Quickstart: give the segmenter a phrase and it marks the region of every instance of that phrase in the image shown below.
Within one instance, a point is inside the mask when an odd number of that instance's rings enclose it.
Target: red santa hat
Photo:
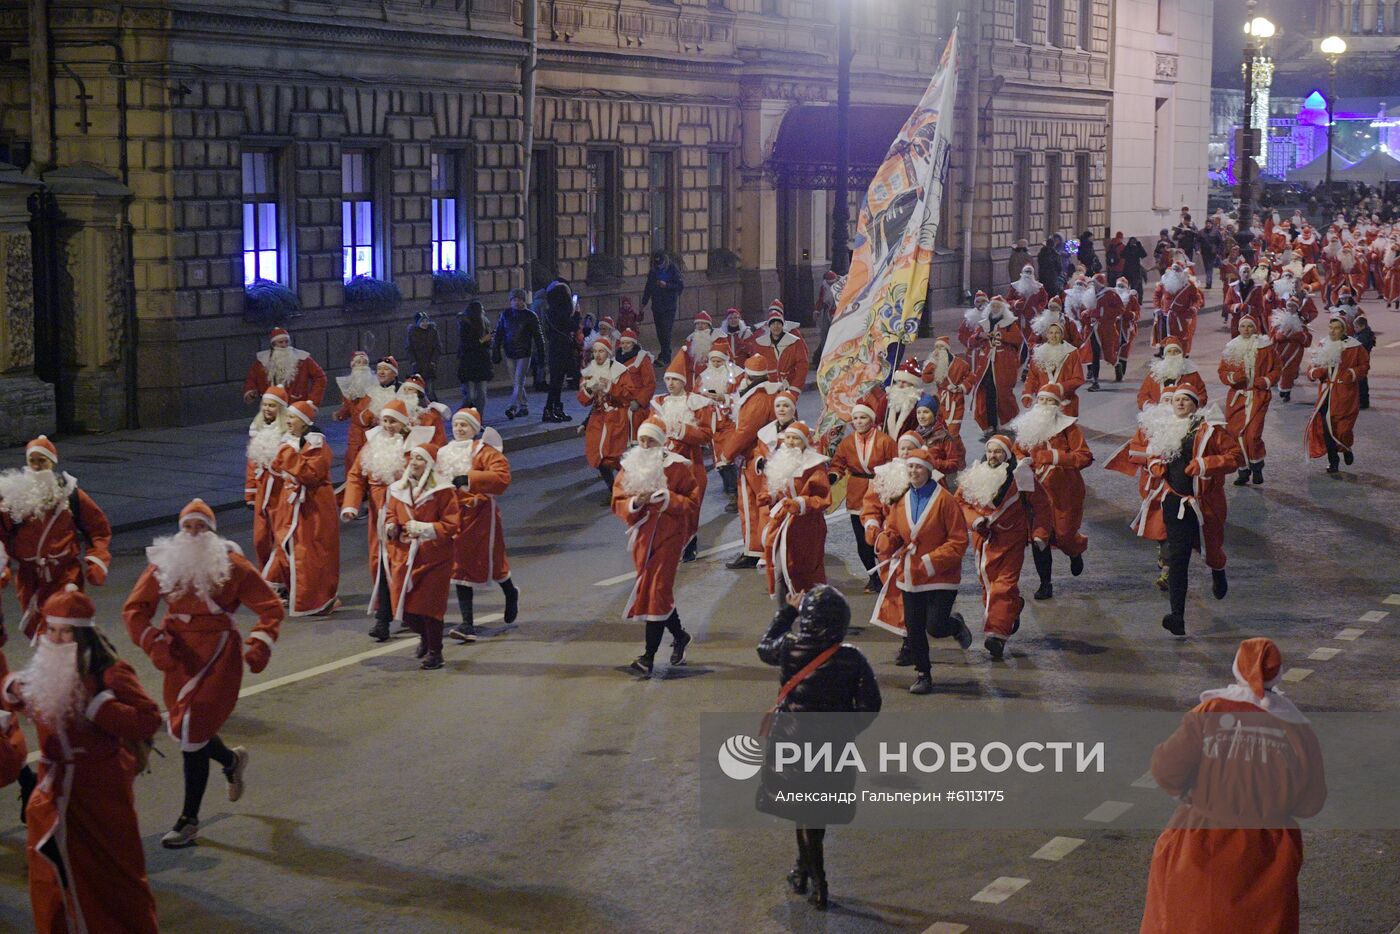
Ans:
[[[47,623],[87,628],[93,627],[96,614],[96,608],[93,599],[80,590],[76,584],[69,583],[60,591],[49,597],[43,604],[42,613]]]
[[[286,338],[290,341],[290,337],[289,333],[285,328],[277,327],[271,330],[269,334],[269,344],[270,344],[280,338]]]
[[[600,346],[606,349],[610,356],[613,354],[614,348],[611,338],[600,336],[594,340],[590,346],[590,349],[595,348]]]
[[[26,459],[31,455],[36,452],[47,458],[51,464],[57,465],[59,459],[55,446],[46,435],[40,435],[26,444]]]
[[[804,423],[800,421],[794,421],[783,430],[782,435],[784,438],[791,437],[797,438],[801,440],[804,448],[810,446],[812,441],[812,436],[810,428]]]
[[[757,354],[752,354],[745,362],[745,374],[751,377],[767,377],[769,373],[767,360],[761,355]]]
[[[1185,384],[1180,384],[1173,389],[1171,395],[1184,395],[1189,396],[1199,407],[1200,401],[1200,397],[1198,392],[1192,386]]]
[[[407,408],[404,402],[399,399],[393,399],[386,404],[381,410],[379,414],[381,421],[386,418],[394,419],[405,425],[411,424],[411,420],[408,414]]]
[[[951,339],[946,335],[938,335],[935,340],[935,346],[941,344],[951,346]]]
[[[664,421],[654,416],[647,418],[637,430],[638,438],[647,437],[659,444],[664,444],[667,439],[667,429]]]
[[[974,296],[974,306],[978,300],[985,302],[989,298],[986,292],[982,290],[978,290]]]
[[[475,431],[480,431],[482,427],[481,419],[479,411],[473,407],[468,406],[460,409],[453,415],[452,422],[465,421],[471,425]]]
[[[829,270],[823,274],[823,281],[828,283],[835,282],[839,277],[833,270]]]
[[[735,307],[730,307],[726,312],[725,316],[727,321],[730,318],[738,318],[742,319],[742,315],[739,309]]]
[[[417,391],[422,397],[426,398],[426,383],[422,376],[416,374],[411,376],[402,382],[401,388],[407,388]]]
[[[694,324],[697,325],[703,324],[709,327],[713,327],[713,321],[711,316],[708,311],[702,310],[695,316]]]
[[[1119,276],[1115,282],[1115,286],[1131,285],[1130,281],[1124,276]]]
[[[780,400],[788,400],[795,408],[797,403],[798,393],[791,389],[786,389],[774,394],[773,399],[774,405]]]
[[[1176,337],[1166,337],[1161,343],[1161,345],[1164,349],[1168,347],[1175,347],[1184,352],[1184,346],[1181,340]]]
[[[917,463],[923,466],[932,474],[934,470],[932,454],[926,447],[919,447],[910,452],[905,458],[906,463]]]
[[[915,359],[911,358],[902,363],[893,375],[893,381],[918,386],[922,385],[922,372]]]
[[[271,386],[262,393],[262,401],[271,401],[284,408],[290,404],[289,394],[285,387],[281,386]]]
[[[727,361],[731,358],[728,347],[722,343],[716,343],[711,346],[706,358],[720,357]]]
[[[368,363],[368,353],[362,349],[353,351],[350,359],[352,368],[355,364],[356,360],[362,357],[364,358],[366,363]]]
[[[874,402],[868,398],[854,404],[850,411],[851,416],[853,417],[859,414],[865,414],[874,421],[877,417],[875,407],[870,403]]]
[[[609,329],[614,329],[614,318],[611,316],[604,316],[599,321],[599,326],[600,330],[605,326]]]
[[[388,366],[392,371],[396,377],[399,373],[399,367],[396,359],[392,356],[386,355],[377,362],[376,366]]]
[[[627,328],[622,331],[618,339],[620,344],[625,341],[630,341],[637,344],[639,341],[637,333],[632,328]]]
[[[1257,637],[1244,640],[1237,651],[1233,664],[1233,672],[1238,683],[1249,688],[1256,698],[1262,699],[1267,691],[1277,685],[1282,673],[1283,661],[1281,652],[1273,641],[1267,638]]]
[[[770,324],[775,320],[781,323],[785,323],[785,310],[782,301],[774,299],[769,306],[765,321]]]
[[[183,528],[186,521],[191,519],[201,521],[209,530],[213,531],[217,529],[217,524],[213,510],[200,498],[195,498],[180,511],[177,524]]]
[[[438,443],[431,441],[426,441],[416,445],[408,451],[409,455],[417,454],[423,457],[428,463],[430,467],[435,466],[436,460],[441,447]]]
[[[924,439],[916,432],[911,430],[905,432],[899,436],[897,443],[906,440],[911,440],[917,450],[925,447]]]
[[[1042,398],[1052,399],[1057,404],[1062,404],[1064,400],[1064,394],[1063,387],[1056,383],[1050,383],[1041,387],[1037,393],[1037,401]]]
[[[1012,440],[1007,435],[1001,434],[995,434],[988,440],[987,444],[989,447],[994,445],[1001,448],[1008,458],[1014,456]]]
[[[288,409],[289,413],[295,416],[307,425],[312,425],[317,412],[317,408],[315,404],[307,399],[293,404]]]
[[[1107,278],[1105,273],[1101,272],[1094,275],[1093,281],[1098,284],[1107,287]]]
[[[674,378],[684,381],[688,380],[688,378],[685,355],[678,353],[667,367],[663,375],[663,379],[670,379]]]

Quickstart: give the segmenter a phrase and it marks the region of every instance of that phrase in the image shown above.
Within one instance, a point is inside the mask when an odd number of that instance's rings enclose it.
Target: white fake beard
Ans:
[[[1117,287],[1115,290],[1125,305],[1125,307],[1136,293],[1129,287]]]
[[[723,394],[727,392],[731,376],[727,364],[718,368],[711,366],[702,371],[700,383],[703,390],[715,392]]]
[[[274,422],[272,425],[252,431],[246,449],[247,461],[264,470],[269,468],[280,446],[284,431],[281,425]]]
[[[768,482],[770,493],[787,490],[790,483],[796,479],[803,471],[805,449],[784,446],[769,456],[765,465],[764,474]]]
[[[1063,342],[1059,344],[1046,343],[1037,344],[1032,356],[1035,363],[1048,375],[1053,376],[1057,375],[1061,365],[1074,349],[1070,344]]]
[[[933,369],[932,373],[934,386],[940,385],[947,379],[952,360],[952,355],[945,345],[940,344],[933,352],[932,357]]]
[[[366,396],[378,385],[377,375],[366,365],[357,365],[352,367],[344,389],[344,397],[349,400],[357,400]]]
[[[891,461],[875,468],[871,486],[882,501],[887,503],[897,499],[905,493],[910,485],[906,461],[902,458],[896,458]]]
[[[656,492],[667,488],[664,463],[664,452],[662,448],[645,448],[637,446],[627,451],[621,458],[622,481],[621,488],[624,494],[636,497],[646,497]]]
[[[1342,252],[1339,257],[1339,262],[1341,269],[1345,272],[1350,272],[1355,268],[1356,264],[1354,253],[1348,252]]]
[[[296,373],[298,365],[297,357],[291,347],[274,347],[270,349],[266,369],[270,384],[280,386],[290,382]]]
[[[1258,286],[1267,286],[1269,282],[1269,270],[1264,268],[1258,268],[1253,271],[1252,276],[1253,282]]]
[[[1323,247],[1323,254],[1330,258],[1335,259],[1339,258],[1342,248],[1340,242],[1336,240],[1331,240]]]
[[[1227,342],[1222,351],[1222,359],[1231,363],[1243,363],[1247,382],[1253,382],[1258,350],[1262,341],[1258,334],[1248,338],[1242,335],[1236,337]]]
[[[678,396],[666,395],[661,401],[662,416],[667,428],[668,436],[680,436],[685,425],[694,425],[695,421],[689,405],[689,398],[687,394]]]
[[[992,506],[996,496],[1006,481],[1010,465],[1006,462],[993,467],[985,460],[977,460],[957,476],[957,489],[960,496],[969,503],[984,508]]]
[[[917,403],[923,392],[921,388],[916,386],[908,386],[898,382],[893,382],[887,390],[887,424],[897,413],[901,424]]]
[[[612,364],[614,360],[610,359],[601,366],[594,362],[590,363],[580,372],[584,387],[596,392],[600,388],[601,380],[612,380]]]
[[[985,305],[981,307],[973,307],[964,311],[964,322],[968,327],[973,328],[980,326],[983,316]]]
[[[1304,326],[1302,319],[1297,313],[1286,309],[1280,309],[1273,312],[1270,319],[1270,323],[1273,328],[1284,334],[1293,334],[1301,332]]]
[[[984,307],[980,324],[985,333],[989,336],[996,330],[1008,325],[1013,317],[1008,306],[1001,302],[990,302]]]
[[[704,331],[693,331],[690,338],[691,348],[691,359],[696,360],[705,360],[715,340],[714,330]]]
[[[400,386],[396,396],[405,405],[410,423],[415,422],[423,410],[421,403],[421,397],[416,390]]]
[[[1169,269],[1161,276],[1161,283],[1165,291],[1169,294],[1175,294],[1185,287],[1188,283],[1188,278],[1185,272]]]
[[[452,441],[440,448],[436,461],[436,469],[439,475],[446,478],[453,478],[466,475],[471,468],[474,457],[476,441],[473,439],[464,441],[458,440]]]
[[[1285,276],[1274,282],[1274,292],[1281,301],[1285,301],[1295,293],[1296,289],[1296,280],[1290,276]]]
[[[367,393],[370,399],[370,412],[377,418],[382,409],[397,397],[397,389],[391,384],[387,386],[379,385],[376,380],[375,385],[370,388]]]
[[[1345,340],[1333,340],[1329,338],[1325,338],[1314,350],[1312,356],[1312,362],[1314,366],[1331,368],[1339,364],[1342,351],[1345,345]]]
[[[1022,273],[1021,277],[1013,282],[1012,286],[1018,294],[1023,298],[1027,298],[1038,292],[1042,285],[1032,276]]]
[[[26,712],[35,720],[52,729],[60,729],[79,715],[87,699],[87,691],[77,667],[78,647],[77,642],[57,643],[41,636],[34,654],[27,666],[15,675],[21,685]]]
[[[1154,360],[1149,364],[1149,372],[1153,379],[1163,386],[1168,381],[1178,381],[1185,371],[1186,360],[1184,355],[1170,355],[1164,354],[1162,358]]]
[[[23,522],[46,515],[55,508],[66,508],[67,498],[65,494],[67,487],[66,480],[54,470],[35,471],[26,467],[0,474],[0,508],[16,522]]]
[[[1066,293],[1066,309],[1072,311],[1079,309],[1087,310],[1093,308],[1096,302],[1096,296],[1092,287],[1086,286],[1075,286]]]
[[[147,559],[155,568],[155,575],[163,593],[172,595],[190,593],[202,599],[219,590],[230,579],[232,566],[228,541],[211,532],[195,535],[182,531],[172,535],[159,538],[146,550]]]
[[[1180,418],[1176,415],[1172,403],[1164,402],[1146,407],[1138,416],[1139,425],[1143,428],[1147,441],[1146,453],[1150,457],[1174,458],[1181,450],[1183,441],[1192,428],[1193,417]]]
[[[1061,413],[1058,406],[1041,405],[1037,403],[1014,418],[1008,425],[1018,443],[1027,448],[1045,445],[1058,431],[1058,417]]]
[[[405,460],[402,437],[382,431],[372,438],[362,447],[358,456],[365,472],[373,482],[387,485],[398,479],[403,473]]]

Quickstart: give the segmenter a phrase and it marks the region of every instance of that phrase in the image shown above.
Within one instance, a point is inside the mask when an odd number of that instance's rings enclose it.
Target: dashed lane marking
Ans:
[[[1006,900],[1029,883],[1029,879],[1010,877],[999,877],[972,897],[971,901],[992,904],[998,904]]]
[[[1355,641],[1367,631],[1365,629],[1357,628],[1345,628],[1337,633],[1333,638],[1337,640],[1346,641]]]
[[[1113,801],[1106,801],[1084,816],[1083,820],[1101,823],[1109,823],[1121,816],[1133,807],[1132,803]]]
[[[1030,858],[1051,861],[1059,861],[1072,852],[1085,842],[1083,839],[1055,836],[1033,854]]]
[[[1385,605],[1400,605],[1400,594],[1393,593],[1387,596],[1382,602]]]
[[[970,929],[967,924],[940,921],[936,922],[924,931],[923,934],[963,934]]]
[[[1390,614],[1385,611],[1368,611],[1359,617],[1357,621],[1369,623],[1377,623],[1385,619]]]
[[[1298,682],[1304,680],[1312,673],[1312,669],[1302,668],[1291,668],[1282,675],[1282,680],[1286,682]]]
[[[1156,789],[1158,786],[1151,772],[1149,771],[1131,783],[1131,787],[1146,789]]]
[[[1339,654],[1341,650],[1336,648],[1328,647],[1321,647],[1313,651],[1308,657],[1309,660],[1324,661],[1330,660]]]

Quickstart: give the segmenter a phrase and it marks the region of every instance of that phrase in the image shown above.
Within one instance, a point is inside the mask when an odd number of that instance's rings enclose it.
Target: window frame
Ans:
[[[438,202],[450,199],[454,201],[453,213],[456,262],[455,269],[476,277],[475,249],[474,172],[473,149],[468,141],[440,141],[430,146],[429,159],[430,186],[429,191],[430,224],[440,224]],[[451,157],[454,164],[447,188],[437,188],[433,160],[445,156]],[[430,238],[430,270],[435,273],[446,270],[438,268],[439,244],[447,242],[443,237]]]
[[[285,287],[295,289],[296,275],[295,225],[293,215],[294,199],[291,192],[294,174],[291,162],[291,146],[286,140],[248,139],[241,142],[239,157],[239,177],[240,185],[239,206],[240,234],[245,244],[247,234],[244,213],[247,204],[272,204],[274,208],[274,251],[276,255],[276,276],[262,276],[259,267],[255,278],[272,279]],[[270,160],[268,175],[272,188],[272,192],[260,192],[250,195],[244,182],[246,172],[243,162],[244,155],[266,154]],[[238,273],[245,286],[252,284],[247,278],[248,249],[241,247],[237,263]],[[255,242],[259,225],[255,224]]]
[[[659,250],[669,254],[677,251],[679,232],[678,147],[653,147],[648,150],[647,165],[647,208],[649,229],[648,252],[653,253]],[[662,233],[662,243],[657,244],[657,228],[654,209],[658,190],[665,192],[666,228]],[[655,175],[653,163],[658,156],[664,157],[667,163],[665,189],[658,189],[654,183]]]
[[[1091,155],[1088,151],[1082,150],[1074,153],[1076,217],[1076,233],[1091,229],[1092,206],[1091,201],[1093,174]]]
[[[1029,45],[1034,43],[1035,31],[1035,0],[1016,0],[1013,16],[1013,35],[1014,41]]]
[[[737,150],[731,147],[709,149],[707,153],[706,178],[707,250],[731,250],[731,232],[733,212],[733,171],[734,157]],[[723,210],[719,225],[721,236],[717,243],[715,239],[716,221],[712,214],[714,199],[717,193],[722,197]],[[724,160],[724,167],[718,185],[713,182],[711,161],[717,158]]]
[[[1047,238],[1061,232],[1062,223],[1061,210],[1063,171],[1063,153],[1046,151],[1045,158],[1046,186],[1045,191],[1045,226]]]
[[[1093,26],[1094,0],[1079,0],[1077,30],[1077,40],[1079,49],[1091,53],[1093,46]]]
[[[536,254],[525,258],[532,264],[539,263],[547,266],[553,271],[557,271],[559,258],[557,217],[558,212],[556,156],[554,146],[547,144],[533,146],[531,154],[529,185],[526,192],[527,228],[532,224],[530,205],[536,203],[538,208],[533,212],[537,219],[534,234],[528,238]]]
[[[1064,25],[1065,4],[1063,0],[1047,0],[1046,31],[1046,44],[1053,47],[1060,48],[1066,48],[1066,39]]]
[[[1013,214],[1012,242],[1024,238],[1032,241],[1031,230],[1032,217],[1033,161],[1032,151],[1027,150],[1017,150],[1012,153]]]
[[[621,173],[622,155],[620,146],[588,146],[585,155],[585,175],[588,186],[585,190],[585,234],[588,241],[589,255],[621,256]],[[600,156],[605,162],[605,175],[599,197],[606,195],[601,213],[595,210],[592,201],[593,159]],[[594,221],[598,214],[602,214],[604,230],[597,239],[602,247],[594,250]]]
[[[389,262],[390,248],[384,205],[385,180],[388,169],[385,148],[380,144],[348,141],[341,146],[341,195],[342,213],[341,222],[342,281],[347,283],[356,275],[365,274],[377,279],[390,280],[392,273]],[[351,233],[350,250],[356,250],[368,245],[370,252],[370,269],[366,272],[360,271],[358,262],[352,261],[353,272],[347,276],[345,264],[346,237],[345,222],[347,205],[351,206],[351,215],[355,213],[353,205],[368,204],[370,209],[369,232],[369,244],[359,244],[357,233]],[[345,158],[359,154],[365,158],[363,181],[367,187],[358,191],[347,191],[345,177],[346,169]]]

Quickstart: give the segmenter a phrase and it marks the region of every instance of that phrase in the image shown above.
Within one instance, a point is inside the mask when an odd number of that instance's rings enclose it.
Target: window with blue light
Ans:
[[[473,248],[471,214],[471,192],[467,184],[469,174],[466,153],[460,150],[439,150],[430,154],[431,193],[431,227],[432,271],[437,272],[459,270],[469,273],[473,271]]]
[[[366,150],[347,150],[342,152],[342,225],[343,277],[346,282],[358,275],[374,276],[375,272],[374,258],[376,245],[376,213],[373,187],[374,169],[374,154]]]
[[[242,190],[243,268],[245,286],[259,279],[269,280],[285,284],[283,249],[279,212],[276,152],[271,150],[248,150],[241,154]]]

